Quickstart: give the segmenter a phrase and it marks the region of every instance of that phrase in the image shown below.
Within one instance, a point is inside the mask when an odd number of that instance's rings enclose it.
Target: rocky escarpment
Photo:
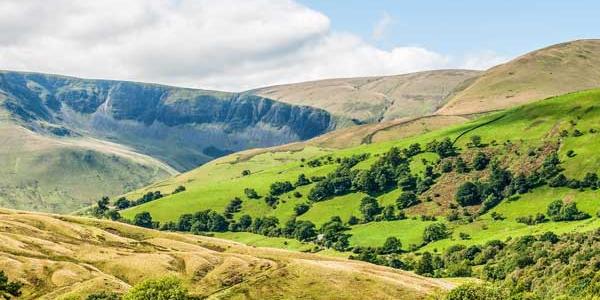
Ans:
[[[266,147],[311,138],[334,128],[335,124],[329,113],[323,110],[302,106],[290,105],[254,95],[180,88],[151,84],[103,80],[90,80],[44,74],[13,72],[0,72],[0,101],[13,118],[31,130],[57,136],[89,136],[129,146],[139,152],[159,158],[180,171],[191,169],[219,155],[254,147]]]

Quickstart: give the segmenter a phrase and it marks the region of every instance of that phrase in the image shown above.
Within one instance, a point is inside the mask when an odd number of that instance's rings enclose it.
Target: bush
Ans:
[[[184,191],[187,189],[183,186],[181,185],[177,187],[172,193],[172,194],[176,194]]]
[[[425,229],[423,235],[423,239],[425,243],[427,243],[447,238],[450,234],[445,224],[443,223],[433,223],[435,224],[428,225]]]
[[[148,212],[140,212],[134,216],[133,224],[137,226],[148,228],[153,228],[153,222],[151,214]]]
[[[397,207],[399,209],[404,209],[410,207],[419,203],[420,202],[417,197],[415,193],[408,191],[410,192],[404,192],[398,197],[396,201]]]
[[[451,290],[446,297],[446,300],[501,300],[508,299],[507,295],[503,291],[496,287],[492,285],[484,283],[480,284],[472,283],[468,283],[459,286]]]
[[[294,208],[294,211],[296,216],[299,216],[307,212],[310,208],[310,207],[308,204],[304,203],[299,203],[301,204],[297,204]]]
[[[482,152],[478,152],[475,156],[473,162],[473,168],[476,170],[482,170],[486,168],[489,162],[489,158]]]
[[[245,195],[250,199],[258,199],[261,197],[258,194],[255,189],[249,188],[245,188],[244,191]]]
[[[371,197],[367,196],[368,197],[365,197],[361,200],[360,209],[361,212],[365,221],[369,222],[374,220],[376,216],[380,214],[382,209],[381,208],[376,198]]]
[[[134,286],[124,295],[123,300],[146,300],[150,299],[157,300],[185,300],[189,299],[187,289],[184,288],[180,280],[174,277],[166,277],[159,279],[152,279],[146,280]]]
[[[298,177],[297,182],[296,180],[295,185],[296,187],[301,186],[307,185],[311,183],[309,179],[304,175],[306,174],[300,174]]]
[[[402,251],[401,249],[402,245],[399,239],[395,237],[388,237],[385,242],[382,248],[381,249],[381,253],[384,254],[400,253]]]
[[[294,189],[294,186],[289,181],[285,181],[283,182],[275,182],[271,184],[270,189],[270,194],[274,196],[277,196],[290,191]]]
[[[481,197],[480,192],[478,186],[474,183],[469,181],[462,184],[458,189],[455,197],[457,202],[462,206],[467,206],[476,205],[481,203]]]
[[[548,215],[552,221],[568,221],[581,220],[585,219],[590,218],[590,215],[584,212],[579,211],[576,205],[576,203],[572,202],[565,205],[562,200],[555,200],[548,205],[547,212]]]
[[[119,300],[121,299],[120,295],[116,293],[103,291],[104,292],[94,293],[89,295],[84,299],[89,300]]]
[[[11,296],[17,297],[21,295],[21,293],[22,283],[13,281],[11,282],[5,274],[4,271],[0,271],[0,296],[4,296],[2,297],[6,299],[11,299]]]

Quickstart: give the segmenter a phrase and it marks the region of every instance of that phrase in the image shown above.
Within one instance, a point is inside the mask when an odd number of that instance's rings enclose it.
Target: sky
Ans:
[[[105,0],[0,0],[0,69],[53,73],[82,77],[140,81],[209,89],[240,91],[269,85],[337,77],[392,75],[426,70],[454,68],[485,69],[530,51],[556,43],[582,38],[600,38],[600,1],[514,0],[495,1],[441,0],[400,1],[312,0]]]

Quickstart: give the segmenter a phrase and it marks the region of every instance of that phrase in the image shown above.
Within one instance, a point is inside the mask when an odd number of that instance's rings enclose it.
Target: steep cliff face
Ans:
[[[180,171],[188,170],[217,156],[249,148],[271,146],[311,138],[336,127],[330,114],[323,110],[302,106],[296,106],[253,95],[180,88],[151,84],[102,80],[89,80],[60,76],[32,73],[0,72],[0,91],[4,96],[3,107],[26,128],[47,134],[63,136],[91,136],[129,146],[142,153],[159,158]]]

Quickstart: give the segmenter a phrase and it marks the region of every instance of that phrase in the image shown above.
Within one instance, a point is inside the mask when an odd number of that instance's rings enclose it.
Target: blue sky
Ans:
[[[46,72],[92,78],[122,79],[228,91],[241,91],[264,86],[330,78],[390,75],[436,69],[463,68],[484,70],[530,51],[557,43],[575,39],[600,37],[600,1],[514,0],[501,1],[445,0],[396,1],[320,0],[230,0],[209,1],[187,0],[77,0],[58,0],[50,7],[43,1],[0,0],[0,69]]]
[[[395,1],[391,0],[369,1],[348,0],[338,1],[300,0],[299,2],[328,16],[333,30],[351,32],[361,36],[365,40],[387,49],[401,45],[415,45],[439,52],[456,56],[461,56],[472,52],[492,51],[501,56],[510,58],[549,45],[565,41],[582,38],[600,38],[600,1],[578,1],[536,0],[518,1],[514,0],[502,1],[436,1],[432,0],[410,1]],[[391,20],[383,37],[377,40],[372,37],[373,28],[386,14]]]

